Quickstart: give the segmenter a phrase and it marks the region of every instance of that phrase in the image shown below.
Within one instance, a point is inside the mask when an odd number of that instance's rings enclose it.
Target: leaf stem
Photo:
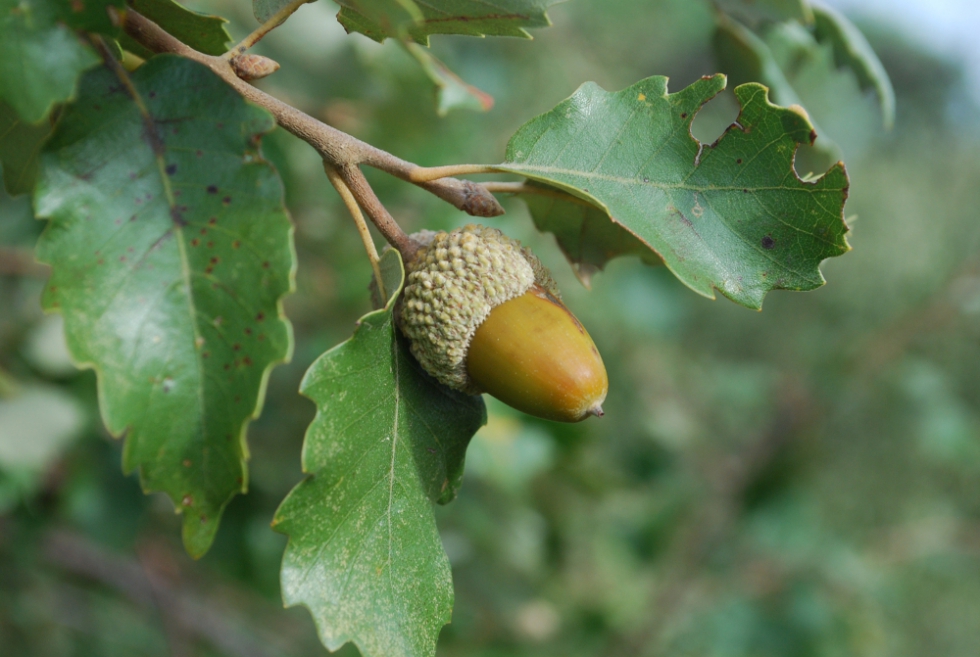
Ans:
[[[384,237],[408,259],[418,247],[401,229],[377,198],[358,168],[360,164],[369,165],[420,187],[469,214],[481,217],[497,216],[505,212],[490,192],[472,181],[447,178],[419,182],[412,179],[413,172],[423,168],[359,140],[258,89],[238,77],[229,60],[222,56],[210,56],[193,49],[168,33],[155,23],[132,9],[116,14],[117,21],[128,35],[154,53],[172,53],[198,62],[208,67],[247,100],[264,108],[272,114],[279,125],[313,147],[325,162],[336,168],[368,216]]]
[[[379,265],[379,256],[374,242],[357,201],[354,197],[350,189],[333,166],[328,163],[324,162],[324,169],[328,178],[340,196],[354,220],[368,256],[382,302],[386,301],[388,297],[385,288]]]
[[[293,1],[283,7],[257,28],[238,43],[222,56],[225,59],[230,60],[244,53],[258,42],[267,34],[280,25],[303,5],[311,1],[309,0],[291,0]]]
[[[493,166],[487,165],[463,164],[461,165],[450,165],[435,167],[419,167],[413,170],[410,174],[410,182],[417,183],[428,182],[454,176],[463,175],[485,174],[498,172]]]

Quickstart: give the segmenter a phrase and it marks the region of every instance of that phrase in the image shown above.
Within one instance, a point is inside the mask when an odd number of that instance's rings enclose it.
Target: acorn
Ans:
[[[408,274],[398,313],[398,325],[409,341],[411,352],[426,371],[445,385],[468,394],[488,393],[522,412],[552,420],[576,423],[592,415],[601,416],[609,382],[602,360],[588,332],[562,302],[560,293],[548,270],[532,252],[498,230],[474,224],[449,232],[425,232],[412,236],[423,245],[406,267]]]

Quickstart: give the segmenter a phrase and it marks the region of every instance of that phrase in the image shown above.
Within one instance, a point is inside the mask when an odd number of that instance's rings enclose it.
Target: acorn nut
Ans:
[[[413,354],[425,370],[445,385],[468,394],[488,393],[517,409],[542,418],[577,423],[590,415],[603,416],[601,405],[608,391],[608,379],[601,357],[586,330],[562,302],[558,289],[550,274],[534,254],[498,230],[475,224],[447,233],[426,232],[412,236],[424,245],[407,266],[408,275],[398,315],[399,326],[408,339]]]

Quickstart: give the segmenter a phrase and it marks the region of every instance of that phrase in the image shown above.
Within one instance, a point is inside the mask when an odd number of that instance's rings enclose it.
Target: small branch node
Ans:
[[[280,67],[279,63],[269,58],[260,55],[250,54],[243,54],[233,57],[230,61],[230,65],[237,76],[244,81],[251,81],[264,78],[276,72]]]

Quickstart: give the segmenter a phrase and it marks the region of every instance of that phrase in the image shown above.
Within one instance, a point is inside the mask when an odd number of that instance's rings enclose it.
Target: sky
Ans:
[[[854,19],[871,18],[893,26],[913,40],[940,54],[959,60],[963,63],[972,96],[980,102],[980,0],[824,0]]]

